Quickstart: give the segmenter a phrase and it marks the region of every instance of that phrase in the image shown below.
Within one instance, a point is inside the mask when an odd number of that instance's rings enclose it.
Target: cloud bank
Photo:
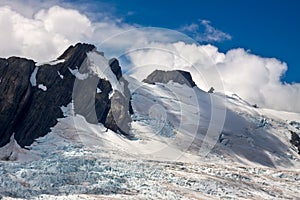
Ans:
[[[237,94],[246,100],[250,103],[259,105],[260,107],[264,107],[287,111],[300,112],[300,105],[298,101],[300,98],[300,83],[290,84],[282,83],[280,79],[282,75],[284,75],[288,68],[286,64],[274,58],[264,58],[250,53],[242,48],[230,50],[226,53],[219,52],[217,48],[211,45],[202,45],[186,44],[182,42],[167,44],[152,44],[153,48],[148,50],[132,52],[129,56],[134,66],[141,66],[134,69],[133,75],[142,79],[150,73],[153,65],[165,70],[176,69],[187,70],[191,72],[194,80],[199,87],[207,91],[210,87],[214,87],[218,92],[227,91]]]
[[[83,40],[91,35],[93,30],[90,22],[88,18],[82,15],[77,10],[67,10],[57,6],[54,6],[47,10],[41,10],[34,15],[33,18],[27,18],[8,7],[0,7],[0,41],[1,45],[0,50],[0,55],[3,57],[14,55],[21,56],[25,56],[39,61],[57,57],[62,50],[71,44],[81,40]]]
[[[68,8],[64,8],[60,6],[44,4],[43,5],[48,8],[42,8],[38,10],[29,8],[27,6],[17,2],[15,2],[9,6],[0,6],[0,44],[0,57],[8,57],[13,55],[31,58],[37,61],[44,61],[50,59],[55,59],[59,55],[69,46],[78,42],[100,43],[111,37],[134,27],[126,24],[121,24],[116,17],[114,19],[103,17],[101,21],[93,22],[85,15],[74,9]],[[119,42],[116,40],[114,45],[111,39],[111,49]],[[127,39],[123,43],[132,44]],[[22,12],[18,12],[18,10],[22,10]]]
[[[280,77],[284,75],[288,68],[286,64],[274,58],[264,58],[250,53],[242,49],[233,49],[225,53],[220,53],[215,46],[193,44],[191,39],[177,32],[164,29],[150,28],[137,28],[133,25],[124,23],[120,19],[108,17],[99,18],[96,21],[76,9],[64,8],[60,6],[44,5],[37,10],[29,9],[25,12],[21,12],[12,6],[0,6],[0,57],[8,57],[14,55],[27,57],[39,61],[46,61],[50,59],[54,59],[62,53],[68,46],[77,42],[87,42],[95,44],[109,56],[115,56],[128,59],[127,73],[132,75],[139,79],[143,79],[156,68],[165,69],[182,69],[190,71],[195,81],[200,88],[207,90],[212,86],[219,92],[230,91],[237,94],[251,103],[264,107],[288,111],[295,111],[300,113],[300,105],[298,101],[300,97],[300,83],[290,84],[281,82]],[[209,21],[200,21],[206,32],[198,33],[199,25],[193,24],[182,28],[186,31],[197,33],[199,37],[195,39],[210,42],[231,39],[231,36],[218,30],[211,26]]]

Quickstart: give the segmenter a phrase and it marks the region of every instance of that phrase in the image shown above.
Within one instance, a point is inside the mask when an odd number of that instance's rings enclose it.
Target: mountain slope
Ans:
[[[300,179],[299,163],[300,156],[296,147],[291,142],[291,130],[298,134],[300,127],[300,114],[284,112],[260,108],[245,101],[235,94],[227,93],[207,93],[193,84],[192,75],[187,72],[165,72],[157,71],[141,82],[129,76],[122,74],[120,66],[116,59],[107,60],[91,46],[87,45],[77,58],[77,50],[83,44],[79,44],[74,47],[70,47],[57,61],[46,64],[40,64],[25,60],[30,66],[26,70],[30,71],[21,85],[23,91],[32,90],[37,92],[38,97],[30,92],[30,99],[17,105],[28,104],[26,112],[20,115],[16,123],[21,123],[31,116],[36,125],[22,137],[30,137],[30,141],[18,138],[16,129],[12,129],[1,141],[0,155],[3,160],[8,160],[14,162],[0,161],[0,196],[16,198],[89,199],[217,199],[223,198],[256,199],[298,199],[300,188],[297,183]],[[51,126],[42,126],[43,135],[36,131],[35,127],[41,126],[39,119],[52,122]],[[36,107],[30,104],[38,99],[41,105]],[[65,79],[69,80],[67,86],[62,83]],[[39,115],[26,115],[34,111]],[[25,145],[27,150],[20,148]],[[18,109],[14,107],[13,114]]]

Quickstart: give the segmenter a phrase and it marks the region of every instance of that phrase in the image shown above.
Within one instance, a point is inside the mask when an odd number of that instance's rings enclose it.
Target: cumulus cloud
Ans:
[[[282,83],[280,79],[288,69],[286,64],[274,58],[264,58],[241,49],[234,49],[222,54],[214,45],[198,45],[190,38],[178,32],[165,29],[138,27],[124,23],[119,19],[108,16],[91,20],[90,16],[71,8],[64,8],[60,6],[41,4],[38,10],[29,8],[23,12],[19,11],[25,5],[17,4],[6,6],[0,6],[0,57],[6,57],[14,55],[32,58],[38,61],[44,61],[55,59],[70,45],[80,41],[93,43],[109,57],[114,56],[126,59],[128,65],[124,66],[127,72],[139,79],[143,79],[156,68],[169,70],[174,69],[181,69],[190,71],[195,81],[200,88],[207,90],[212,86],[218,91],[230,91],[239,95],[246,100],[253,104],[257,104],[262,107],[267,107],[282,110],[300,112],[300,105],[297,101],[300,97],[300,83],[290,84]],[[211,26],[209,21],[201,21],[201,25],[192,24],[182,29],[199,34],[195,36],[198,41],[214,42],[231,39],[231,36]],[[198,32],[200,25],[205,29],[202,34]],[[36,1],[26,0],[31,3]]]
[[[134,27],[127,24],[123,24],[117,19],[111,19],[108,17],[103,17],[101,21],[92,22],[86,15],[81,13],[77,10],[49,4],[41,4],[41,9],[37,10],[28,8],[29,7],[19,2],[15,1],[13,3],[9,3],[8,6],[0,6],[0,40],[1,44],[0,49],[0,57],[8,57],[13,55],[31,58],[37,61],[44,61],[50,59],[55,59],[59,55],[70,45],[80,42],[87,42],[99,44],[115,35],[119,34]],[[128,40],[123,40],[123,44],[119,41],[109,40],[110,46],[112,48],[119,42],[119,46],[133,44]],[[26,0],[29,2],[34,2],[33,5],[35,5],[35,1]],[[24,10],[21,12],[18,10]]]
[[[187,25],[184,26],[179,29],[179,31],[181,31],[189,35],[199,42],[221,42],[227,40],[231,40],[232,38],[232,36],[227,33],[221,31],[212,26],[210,21],[206,20],[200,20],[200,24],[198,23],[194,23]]]
[[[202,45],[188,44],[180,42],[169,44],[152,44],[152,49],[134,51],[129,54],[130,59],[135,67],[131,73],[140,80],[144,79],[152,70],[154,66],[163,70],[178,69],[186,70],[191,72],[194,80],[199,87],[207,91],[210,87],[214,87],[219,92],[228,91],[239,95],[250,103],[264,107],[287,111],[300,112],[300,105],[297,103],[300,98],[300,83],[290,84],[282,83],[280,79],[283,74],[287,71],[287,64],[273,58],[265,58],[252,54],[241,48],[231,50],[226,53],[219,52],[217,48],[211,45]]]
[[[39,0],[1,0],[0,2],[0,6],[6,6],[11,8],[18,13],[28,18],[30,18],[37,12],[42,9],[45,9],[50,7],[56,5],[60,4],[60,0],[53,0],[49,1]]]
[[[54,6],[47,10],[42,10],[37,13],[31,18],[27,18],[8,7],[0,7],[0,36],[1,34],[0,40],[1,44],[0,51],[1,56],[6,57],[13,55],[29,57],[39,61],[51,58],[55,58],[65,48],[71,44],[87,37],[88,38],[93,31],[90,23],[88,19],[77,11]]]

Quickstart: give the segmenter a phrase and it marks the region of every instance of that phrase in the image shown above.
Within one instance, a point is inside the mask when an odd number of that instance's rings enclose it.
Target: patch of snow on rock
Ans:
[[[88,74],[86,73],[83,74],[79,72],[78,68],[74,69],[72,69],[68,68],[72,75],[74,75],[77,79],[82,80],[86,80],[84,79],[88,78]]]
[[[45,85],[41,84],[40,85],[39,83],[38,88],[44,91],[47,91],[47,87]]]
[[[63,113],[64,117],[73,116],[74,114],[74,105],[72,101],[71,103],[70,103],[66,106],[61,106],[61,109]]]
[[[37,85],[36,80],[36,76],[38,71],[38,67],[35,67],[35,68],[31,75],[30,80],[32,86],[36,86]]]
[[[65,78],[64,77],[62,74],[61,75],[59,71],[57,71],[57,72],[61,79]]]
[[[56,65],[60,63],[64,63],[66,61],[63,59],[59,60],[56,60],[48,62],[36,63],[36,66],[40,66],[48,64],[49,65]]]

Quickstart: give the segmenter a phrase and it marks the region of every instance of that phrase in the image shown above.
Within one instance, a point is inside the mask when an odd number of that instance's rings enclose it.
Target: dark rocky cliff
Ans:
[[[15,133],[15,138],[21,147],[31,145],[36,138],[46,135],[57,122],[57,119],[64,117],[60,107],[65,106],[73,100],[75,105],[75,112],[84,116],[89,122],[94,123],[102,122],[108,128],[125,135],[129,135],[130,109],[130,92],[123,95],[115,92],[113,96],[109,98],[112,88],[109,80],[101,79],[94,74],[88,73],[86,80],[95,82],[97,87],[103,92],[97,94],[94,88],[90,88],[86,84],[85,94],[81,95],[79,99],[86,99],[90,101],[93,97],[90,109],[96,113],[96,120],[90,118],[88,109],[80,110],[80,107],[87,106],[81,104],[82,100],[78,101],[74,95],[73,90],[75,82],[83,87],[85,86],[83,81],[77,79],[70,71],[75,70],[83,71],[88,69],[79,69],[85,64],[87,57],[86,53],[95,49],[94,45],[77,43],[75,46],[70,46],[58,59],[64,59],[64,62],[53,64],[45,64],[37,67],[34,61],[16,57],[12,57],[7,59],[0,59],[0,147],[8,143],[12,134]],[[122,75],[121,68],[117,60],[115,59],[110,61],[109,66],[118,79],[124,82],[124,90],[129,91],[126,84],[126,80],[122,80]],[[116,112],[113,110],[119,110],[118,119],[112,118],[110,112]],[[36,78],[35,78],[37,84],[33,85],[30,80],[34,74],[37,69]],[[118,101],[121,97],[122,101]]]
[[[167,83],[171,81],[181,84],[185,84],[189,86],[189,87],[193,87],[196,86],[195,82],[193,81],[190,73],[185,71],[180,70],[164,71],[160,70],[156,70],[150,74],[147,78],[143,80],[143,82],[151,84],[160,83]]]

